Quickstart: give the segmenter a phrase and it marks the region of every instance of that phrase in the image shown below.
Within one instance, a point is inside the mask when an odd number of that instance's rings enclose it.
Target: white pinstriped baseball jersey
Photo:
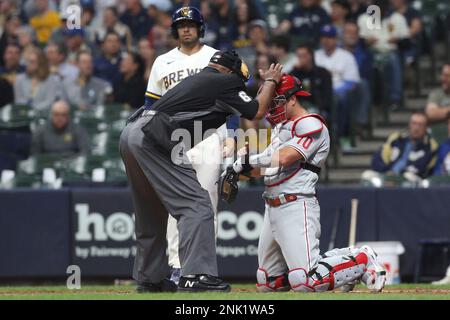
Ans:
[[[291,147],[300,153],[307,162],[320,167],[327,157],[329,152],[330,144],[330,140],[329,133],[327,128],[317,115],[311,114],[297,119],[291,120],[284,124],[276,126],[272,132],[271,143],[269,147],[274,151],[287,147]],[[283,194],[294,194],[315,195],[315,186],[318,180],[318,175],[312,171],[301,169],[301,161],[298,161],[287,167],[279,167],[266,169],[264,182],[266,186],[266,190],[265,194],[269,196],[277,196]]]
[[[197,52],[191,55],[187,55],[181,52],[178,47],[164,54],[157,57],[152,67],[151,73],[149,78],[146,95],[152,98],[158,99],[184,79],[199,72],[208,65],[210,59],[217,50],[204,44],[203,47]]]

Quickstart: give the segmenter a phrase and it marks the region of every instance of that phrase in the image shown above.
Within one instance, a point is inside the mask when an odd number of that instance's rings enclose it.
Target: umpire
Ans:
[[[186,156],[186,145],[198,142],[193,140],[194,134],[201,123],[201,133],[221,126],[231,114],[237,114],[249,120],[263,118],[274,93],[274,89],[281,77],[282,65],[272,64],[267,71],[260,70],[261,76],[265,81],[257,97],[253,100],[247,95],[245,84],[249,77],[247,66],[234,51],[216,52],[211,59],[209,65],[200,72],[186,79],[169,91],[148,110],[143,107],[130,118],[130,122],[123,131],[120,140],[120,150],[132,191],[135,210],[136,226],[137,250],[132,277],[137,281],[137,292],[177,291],[177,286],[165,278],[169,271],[166,253],[167,248],[166,237],[168,211],[178,222],[179,238],[179,252],[182,272],[178,287],[178,291],[230,291],[230,286],[218,277],[214,226],[213,219],[214,215],[208,192],[202,188],[190,163]],[[174,140],[171,135],[175,131],[187,133],[184,140]]]

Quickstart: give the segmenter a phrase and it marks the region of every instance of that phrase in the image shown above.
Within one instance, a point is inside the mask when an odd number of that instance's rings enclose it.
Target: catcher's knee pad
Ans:
[[[313,292],[315,291],[314,287],[310,284],[310,279],[306,270],[302,268],[296,268],[298,269],[293,269],[289,271],[289,276],[288,276],[291,287],[294,291],[301,292]]]
[[[258,268],[256,276],[257,276],[257,284],[256,284],[258,292],[277,292],[288,291],[290,290],[290,286],[288,281],[286,275],[277,276],[273,277],[269,277],[267,271],[261,268]]]

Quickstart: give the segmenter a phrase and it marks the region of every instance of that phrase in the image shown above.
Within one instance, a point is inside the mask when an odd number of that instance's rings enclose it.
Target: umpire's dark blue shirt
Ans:
[[[178,122],[181,127],[186,129],[193,133],[194,131],[194,121],[202,121],[202,133],[209,129],[214,129],[218,128],[225,123],[227,117],[233,114],[238,114],[247,119],[253,119],[258,110],[258,101],[247,96],[245,82],[235,74],[224,74],[215,69],[210,67],[206,67],[200,72],[192,76],[187,78],[170,90],[159,100],[152,107],[153,110],[163,112],[171,116]]]

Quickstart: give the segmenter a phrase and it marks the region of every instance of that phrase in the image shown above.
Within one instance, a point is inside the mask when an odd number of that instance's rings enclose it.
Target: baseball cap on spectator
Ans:
[[[320,31],[320,36],[322,37],[326,37],[333,38],[337,37],[337,30],[333,25],[329,25],[329,24],[323,26]]]
[[[268,26],[266,22],[264,20],[260,19],[255,19],[257,20],[251,20],[249,23],[248,28],[250,29],[254,27],[259,27],[265,31],[266,32],[267,32]]]

